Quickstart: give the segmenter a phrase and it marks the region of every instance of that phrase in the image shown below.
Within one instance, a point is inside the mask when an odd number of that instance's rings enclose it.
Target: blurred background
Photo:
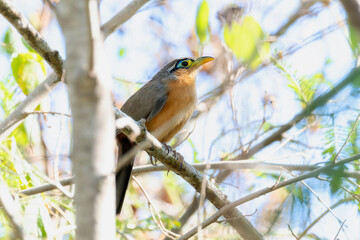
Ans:
[[[119,107],[163,66],[173,59],[184,57],[213,56],[216,60],[203,67],[197,78],[198,108],[185,128],[171,143],[191,163],[238,160],[250,149],[289,121],[319,96],[329,91],[358,64],[359,49],[357,32],[347,21],[347,15],[341,2],[336,0],[259,0],[255,1],[217,0],[154,0],[148,2],[140,11],[105,40],[108,71],[112,74],[114,103]],[[359,172],[358,161],[340,168],[330,174],[296,183],[255,199],[238,207],[254,226],[268,239],[360,239],[359,192],[360,178],[344,176],[344,170]],[[53,90],[48,98],[0,145],[1,176],[15,195],[18,190],[41,185],[51,179],[58,180],[71,175],[71,118],[66,85],[61,83]],[[303,119],[270,145],[260,149],[249,161],[282,164],[325,165],[337,158],[342,159],[359,153],[358,147],[360,130],[357,123],[359,112],[359,80],[349,85],[324,106],[316,109],[312,115]],[[0,17],[1,48],[0,53],[0,116],[2,121],[52,70],[28,45],[4,18]],[[193,188],[173,172],[155,172],[136,175],[139,181],[149,195],[167,229],[180,229],[185,232],[212,214],[216,209],[206,201],[200,209],[190,209],[198,197]],[[73,201],[58,190],[17,199],[21,204],[25,230],[36,239],[74,239],[75,217]],[[300,175],[300,171],[273,170],[255,167],[235,170],[222,181],[218,180],[220,171],[211,169],[204,171],[232,201],[265,187],[271,187],[278,181]],[[163,235],[149,212],[147,200],[137,184],[131,182],[122,214],[117,221],[119,239],[164,239]],[[59,51],[61,56],[66,60],[64,38],[55,16],[48,4],[38,0],[16,0],[15,4],[44,37],[51,47]],[[235,231],[227,223],[214,223],[203,231],[203,239],[238,239]],[[101,0],[100,15],[103,24],[131,1]],[[4,214],[0,212],[0,239],[8,239],[11,229]],[[149,164],[146,153],[138,153],[136,165]]]

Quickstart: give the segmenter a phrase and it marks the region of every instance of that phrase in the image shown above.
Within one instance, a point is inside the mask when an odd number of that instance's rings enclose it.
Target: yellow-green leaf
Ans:
[[[249,16],[245,16],[240,23],[235,21],[230,26],[225,24],[224,31],[224,39],[226,44],[233,52],[236,57],[240,60],[247,64],[253,69],[260,65],[263,59],[267,57],[270,51],[270,44],[264,41],[266,36],[266,35],[257,21],[253,17]]]
[[[209,28],[209,20],[208,22],[209,16],[209,6],[207,1],[205,0],[203,0],[200,4],[197,11],[196,20],[196,33],[198,37],[201,44],[202,44],[209,40],[210,33]]]
[[[25,95],[27,95],[38,85],[41,80],[43,80],[46,74],[46,68],[43,60],[37,53],[31,52],[21,53],[14,57],[11,62],[11,66],[13,73],[13,75],[20,88],[21,88]]]
[[[2,47],[5,51],[7,53],[10,55],[15,52],[16,52],[15,41],[16,41],[16,37],[13,31],[9,28],[6,32],[3,39],[3,43],[4,43]]]
[[[349,22],[348,26],[349,30],[349,44],[352,50],[355,57],[359,56],[360,50],[360,45],[359,47],[360,39],[360,35],[359,30],[358,32]]]

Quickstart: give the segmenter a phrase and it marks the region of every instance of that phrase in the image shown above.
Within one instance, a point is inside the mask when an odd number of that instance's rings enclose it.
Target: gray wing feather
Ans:
[[[165,95],[163,96],[157,100],[151,112],[147,118],[147,120],[148,122],[152,120],[161,110],[164,106],[166,102],[167,98],[167,95]]]
[[[146,84],[128,99],[122,107],[121,110],[137,121],[143,118],[147,119],[148,121],[152,119],[162,108],[165,105],[167,97],[167,90],[161,82],[155,81],[150,81]]]

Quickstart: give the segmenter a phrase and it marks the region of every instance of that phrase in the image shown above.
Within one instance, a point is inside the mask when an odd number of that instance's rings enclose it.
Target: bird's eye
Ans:
[[[178,61],[178,62],[176,66],[173,70],[180,69],[189,69],[192,65],[193,62],[195,62],[191,59],[185,59]]]
[[[188,61],[184,61],[180,64],[185,67],[189,65]]]

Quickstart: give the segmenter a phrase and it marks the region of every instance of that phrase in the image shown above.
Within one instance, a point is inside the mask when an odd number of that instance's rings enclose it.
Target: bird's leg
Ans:
[[[171,153],[169,152],[172,151],[175,156],[176,159],[181,161],[180,169],[182,169],[184,158],[182,155],[175,150],[173,150],[170,146],[165,143],[163,143],[163,145],[166,149],[167,150],[167,154]]]

